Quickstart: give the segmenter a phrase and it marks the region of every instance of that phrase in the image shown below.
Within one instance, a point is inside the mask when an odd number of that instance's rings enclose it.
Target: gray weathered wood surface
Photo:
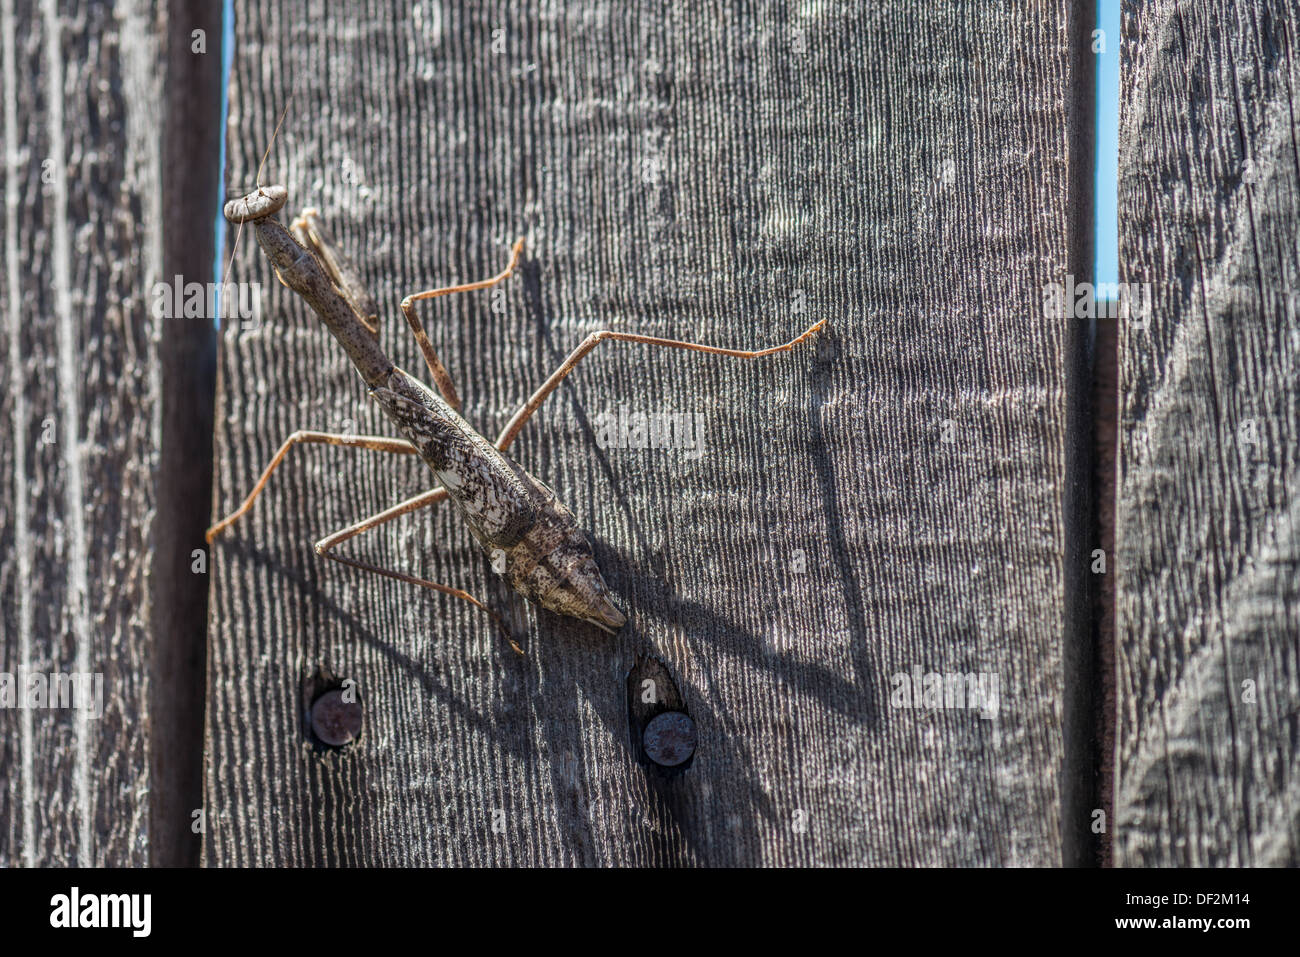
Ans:
[[[384,342],[407,369],[422,368],[395,306],[403,292],[496,271],[516,234],[529,237],[525,266],[499,299],[483,293],[427,304],[426,318],[477,423],[490,433],[586,332],[603,326],[740,346],[778,343],[825,316],[832,329],[816,346],[758,364],[602,345],[523,432],[517,457],[564,496],[588,529],[630,624],[617,639],[534,610],[504,590],[450,512],[414,516],[355,543],[352,552],[466,587],[508,614],[529,652],[519,660],[470,607],[323,562],[311,541],[428,484],[421,464],[341,449],[295,449],[256,513],[214,548],[205,707],[190,556],[207,517],[206,324],[154,320],[150,290],[163,277],[207,280],[215,134],[215,9],[194,3],[0,3],[5,210],[0,295],[0,671],[102,672],[105,716],[0,708],[0,865],[192,863],[201,760],[206,863],[1003,864],[1078,861],[1088,783],[1068,688],[1080,542],[1069,469],[1079,363],[1066,327],[1041,316],[1041,288],[1079,266],[1077,83],[1069,23],[1083,3],[927,9],[896,2],[867,13],[769,3],[705,8],[420,3],[359,13],[263,2],[238,9],[228,185],[247,188],[288,94],[296,94],[266,175],[323,212],[384,304]],[[1114,857],[1116,864],[1296,864],[1300,609],[1296,536],[1298,309],[1297,3],[1197,2],[1126,7],[1121,149],[1121,278],[1153,284],[1151,324],[1121,326]],[[261,284],[261,327],[222,330],[215,511],[226,511],[292,428],[385,430],[339,350],[246,243],[232,278]],[[688,772],[669,777],[647,770],[630,735],[629,670],[653,654],[698,724],[701,746]],[[892,676],[913,670],[998,674],[999,719],[891,708]],[[616,411],[703,413],[706,452],[600,448],[597,416]],[[367,723],[354,747],[329,754],[307,744],[302,715],[321,672],[357,680]],[[209,30],[209,57],[182,55],[195,25]]]
[[[206,2],[44,3],[5,0],[0,5],[0,140],[4,150],[0,338],[0,625],[0,673],[17,678],[20,699],[29,673],[102,675],[102,718],[65,708],[0,707],[0,866],[196,864],[200,848],[190,818],[200,805],[203,615],[207,578],[192,575],[190,553],[203,526],[211,410],[211,323],[202,319],[159,320],[154,316],[154,284],[177,274],[206,282],[214,253],[210,224],[218,167],[215,136],[204,152],[204,123],[220,105],[220,12]],[[194,29],[206,29],[207,54],[194,53]]]
[[[0,865],[147,864],[149,857],[149,560],[159,431],[158,328],[150,316],[149,287],[162,276],[160,202],[154,190],[160,170],[155,123],[161,107],[157,45],[164,32],[156,4],[135,4],[133,20],[117,19],[105,5],[80,3],[62,16],[47,16],[50,6],[6,1],[2,9],[4,196],[0,389],[0,470],[6,486],[0,497],[1,658],[4,673],[102,673],[103,716],[72,709],[0,708]]]
[[[436,301],[422,310],[476,424],[489,434],[584,334],[603,326],[741,347],[780,343],[823,316],[832,329],[816,346],[758,364],[603,345],[533,420],[514,449],[521,462],[560,493],[592,534],[603,570],[631,621],[616,639],[528,607],[503,589],[448,509],[405,519],[352,544],[354,553],[466,588],[506,612],[527,643],[521,660],[468,605],[328,563],[312,552],[315,538],[429,485],[422,463],[339,448],[297,447],[254,513],[214,546],[205,780],[206,864],[1057,864],[1062,858],[1062,694],[1064,326],[1043,320],[1041,287],[1068,273],[1066,104],[1070,77],[1065,6],[883,4],[851,13],[833,5],[616,3],[316,5],[266,1],[238,5],[231,99],[229,187],[248,189],[281,110],[293,100],[263,180],[288,186],[291,210],[319,206],[382,304],[383,341],[405,369],[422,368],[395,304],[405,292],[496,272],[516,234],[528,236],[526,262],[495,313],[486,293]],[[246,235],[232,278],[262,284],[261,326],[221,330],[214,515],[232,507],[293,429],[384,430],[351,368],[317,320],[274,280]],[[634,763],[625,676],[642,653],[661,656],[699,727],[700,749],[688,773],[662,780]],[[1002,692],[999,718],[891,709],[892,675],[910,670],[997,673]],[[696,460],[672,450],[599,449],[595,417],[621,409],[704,413],[708,449]],[[367,725],[349,751],[320,754],[304,738],[305,685],[322,669],[358,681]]]
[[[1296,241],[1300,188],[1296,90],[1300,88],[1300,4],[1198,0],[1126,6],[1120,134],[1121,280],[1152,283],[1153,309],[1147,329],[1126,324],[1121,339],[1121,465],[1117,536],[1118,721],[1115,862],[1120,865],[1292,865],[1300,864],[1300,780],[1296,744],[1300,728],[1300,501],[1295,494],[1300,470],[1300,251]]]

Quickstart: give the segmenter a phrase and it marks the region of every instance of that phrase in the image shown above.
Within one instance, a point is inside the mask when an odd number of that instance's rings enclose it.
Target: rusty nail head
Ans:
[[[316,736],[324,743],[336,747],[340,747],[349,743],[356,737],[360,730],[362,722],[362,712],[360,704],[356,700],[344,702],[342,689],[337,688],[320,695],[311,706],[311,727]]]
[[[643,733],[643,746],[648,756],[657,764],[664,767],[676,767],[690,759],[697,747],[697,732],[693,721],[685,712],[669,711],[660,714],[650,721]]]

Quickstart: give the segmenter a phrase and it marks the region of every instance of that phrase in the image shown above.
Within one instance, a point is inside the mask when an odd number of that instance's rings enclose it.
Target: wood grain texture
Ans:
[[[497,3],[309,4],[266,1],[238,5],[229,133],[231,192],[249,189],[280,112],[294,98],[262,179],[288,186],[291,210],[318,206],[381,304],[382,340],[400,366],[423,369],[395,304],[409,291],[496,273],[517,234],[529,238],[521,274],[496,301],[485,293],[422,304],[422,314],[465,399],[465,416],[489,435],[585,334],[603,326],[744,348],[780,343],[824,316],[832,329],[815,347],[756,363],[602,344],[529,425],[514,448],[521,463],[559,492],[592,535],[603,571],[631,622],[616,639],[528,607],[505,591],[448,509],[408,518],[350,544],[353,554],[466,588],[503,611],[526,642],[517,658],[473,607],[319,560],[311,542],[429,485],[421,462],[338,448],[297,447],[255,512],[214,545],[205,787],[207,864],[1057,864],[1061,858],[1063,326],[1043,319],[1042,286],[1068,273],[1066,187],[1067,28],[1065,6],[885,4],[850,13],[828,4]],[[261,324],[222,329],[214,516],[230,510],[293,429],[383,431],[384,422],[323,327],[273,279],[250,243],[235,257],[234,280],[261,283]],[[627,675],[639,653],[661,657],[698,726],[700,745],[690,770],[666,780],[645,773],[628,738]],[[891,709],[892,676],[912,670],[997,673],[1002,695],[997,721],[963,711]],[[596,417],[620,410],[703,414],[705,452],[600,448]],[[324,671],[358,682],[366,725],[348,751],[320,753],[303,733],[310,677]]]
[[[159,124],[164,17],[159,3],[40,3],[6,0],[0,6],[4,151],[3,317],[0,321],[0,421],[6,437],[0,443],[0,616],[0,669],[7,673],[97,673],[103,676],[103,717],[81,710],[0,708],[0,865],[124,865],[149,861],[149,563],[159,428],[158,325],[152,317],[150,289],[162,277]]]
[[[1300,4],[1270,0],[1250,4],[1199,0],[1129,5],[1125,13],[1120,135],[1120,279],[1152,285],[1152,310],[1146,329],[1127,322],[1121,338],[1120,485],[1117,525],[1118,728],[1115,862],[1120,865],[1295,865],[1300,862],[1300,683],[1300,500],[1295,496],[1300,469],[1300,247],[1295,243],[1300,206],[1300,128],[1298,118]]]

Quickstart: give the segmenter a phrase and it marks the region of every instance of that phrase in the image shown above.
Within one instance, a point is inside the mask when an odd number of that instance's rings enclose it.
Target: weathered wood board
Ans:
[[[1162,1],[1125,6],[1120,135],[1120,280],[1150,284],[1151,306],[1145,325],[1130,320],[1121,330],[1121,455],[1117,531],[1118,716],[1115,863],[1132,866],[1291,865],[1300,864],[1300,779],[1296,743],[1300,728],[1300,572],[1300,268],[1300,157],[1295,90],[1300,89],[1300,6],[1293,2]]]
[[[630,622],[617,638],[531,608],[505,591],[448,509],[410,517],[369,534],[350,553],[465,588],[507,613],[528,652],[517,658],[473,607],[318,559],[311,542],[430,484],[422,463],[340,448],[295,447],[255,512],[214,545],[205,792],[207,864],[1053,864],[1061,862],[1063,325],[1043,319],[1042,287],[1067,275],[1066,7],[875,5],[868,11],[781,4],[514,4],[310,5],[268,1],[237,6],[229,137],[231,190],[250,187],[281,110],[290,107],[262,179],[288,186],[291,211],[318,206],[382,305],[382,340],[404,369],[423,369],[395,304],[409,291],[496,273],[516,235],[528,237],[522,273],[497,299],[485,293],[435,301],[422,310],[475,423],[489,435],[587,332],[606,327],[739,347],[779,344],[822,317],[831,328],[814,347],[753,364],[615,344],[601,347],[543,408],[514,447],[517,459],[560,493],[592,534],[602,568]],[[214,516],[236,505],[284,438],[297,428],[390,432],[326,330],[273,277],[246,234],[231,278],[259,284],[260,319],[222,328]],[[688,772],[664,779],[635,762],[625,677],[643,654],[661,657],[699,729],[699,748]],[[996,674],[1001,694],[996,721],[966,710],[892,708],[893,675],[910,671]],[[319,752],[303,731],[311,681],[319,672],[355,679],[365,711],[362,735],[344,752]],[[702,414],[704,452],[600,447],[597,417],[620,412]]]
[[[864,14],[774,4],[718,8],[442,6],[424,1],[402,11],[325,16],[308,30],[290,5],[239,9],[230,186],[249,186],[280,109],[296,93],[267,174],[325,213],[384,303],[384,340],[403,366],[421,368],[394,305],[405,291],[495,272],[515,234],[528,236],[526,264],[504,293],[439,301],[424,311],[476,422],[489,434],[585,333],[604,326],[738,346],[775,344],[825,316],[832,328],[813,348],[757,364],[602,345],[526,430],[516,454],[576,509],[632,622],[616,640],[532,609],[504,591],[451,513],[417,516],[373,534],[353,552],[469,588],[506,612],[529,650],[518,660],[472,608],[323,563],[311,541],[428,483],[420,464],[337,449],[296,449],[256,515],[215,548],[205,767],[206,863],[1053,864],[1077,854],[1084,771],[1069,730],[1070,554],[1071,337],[1041,314],[1041,289],[1078,266],[1075,71],[1067,24],[1080,4],[922,12],[902,3]],[[196,4],[42,5],[2,3],[5,183],[0,466],[0,673],[102,673],[105,713],[0,708],[0,864],[155,864],[193,861],[199,665],[186,630],[198,607],[189,563],[204,519],[206,328],[152,317],[151,290],[164,277],[206,278],[216,63],[188,46],[197,25],[216,37],[215,11]],[[1121,326],[1121,461],[1117,510],[1116,864],[1296,864],[1297,669],[1297,246],[1296,3],[1197,3],[1127,8],[1121,151],[1123,279],[1152,285],[1148,323]],[[326,334],[245,246],[233,278],[259,284],[260,326],[224,329],[217,508],[230,507],[292,428],[387,430]],[[700,748],[683,774],[648,769],[630,727],[647,713],[635,695],[645,655],[675,682],[664,698],[694,715]],[[998,718],[892,707],[896,675],[914,670],[998,676]],[[308,744],[302,715],[323,672],[358,681],[367,723],[356,745],[331,753]],[[699,413],[704,450],[604,448],[601,413]]]
[[[159,435],[158,326],[151,317],[149,289],[163,275],[157,123],[161,107],[159,70],[165,27],[158,4],[44,4],[6,0],[0,10],[3,105],[4,191],[0,396],[0,475],[5,476],[0,498],[0,670],[18,680],[18,693],[0,713],[0,866],[142,864],[149,861],[149,566]],[[94,675],[73,707],[55,707],[28,682],[73,674]]]
[[[159,318],[155,284],[210,280],[219,144],[211,119],[220,107],[220,10],[205,2],[0,3],[0,87],[3,91],[4,196],[0,389],[0,475],[0,670],[15,692],[0,710],[0,865],[169,865],[198,863],[200,845],[191,823],[201,803],[200,782],[206,577],[193,574],[191,553],[206,518],[202,505],[210,482],[213,336],[211,318]],[[61,680],[87,673],[86,695],[51,708]],[[43,675],[44,698],[29,681]]]

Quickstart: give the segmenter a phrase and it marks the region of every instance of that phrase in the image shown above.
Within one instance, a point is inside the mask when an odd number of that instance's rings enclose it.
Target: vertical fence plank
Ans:
[[[159,4],[140,1],[117,4],[5,1],[0,6],[3,69],[4,217],[3,318],[0,322],[0,417],[6,437],[1,443],[0,563],[0,669],[19,685],[0,715],[0,865],[141,865],[149,861],[149,565],[159,418],[158,327],[151,317],[149,290],[161,277],[158,126],[164,14]],[[22,707],[52,703],[29,692],[30,677],[74,674],[99,675],[102,716],[93,709]]]
[[[778,344],[822,317],[831,327],[815,346],[755,364],[602,345],[527,428],[513,452],[561,495],[596,540],[598,559],[631,622],[616,639],[528,607],[505,591],[449,510],[403,519],[357,542],[353,554],[466,588],[506,612],[528,649],[517,659],[472,607],[319,560],[314,539],[429,485],[422,463],[338,448],[296,447],[255,512],[214,545],[206,778],[207,864],[1052,864],[1060,861],[1065,326],[1043,318],[1043,287],[1069,273],[1067,5],[838,5],[637,3],[336,5],[259,0],[237,11],[228,183],[248,189],[282,108],[290,108],[262,180],[288,186],[291,207],[319,206],[381,304],[382,340],[399,366],[422,369],[395,302],[416,289],[494,274],[517,234],[529,238],[522,275],[502,292],[437,300],[422,310],[475,423],[489,435],[586,333],[603,326],[741,347]],[[215,512],[231,509],[292,430],[389,431],[327,332],[272,276],[247,235],[233,271],[261,315],[222,328]],[[699,729],[699,749],[688,771],[668,777],[642,767],[629,725],[628,673],[644,655],[657,656]],[[703,455],[602,444],[602,413],[700,413],[706,426]],[[1001,697],[994,721],[966,709],[892,707],[902,674],[996,675]],[[344,677],[356,681],[366,724],[348,751],[326,753],[307,740],[304,717],[315,693]]]
[[[1300,772],[1295,745],[1300,727],[1300,502],[1295,495],[1300,469],[1300,248],[1296,243],[1300,190],[1296,89],[1300,89],[1296,52],[1299,6],[1291,0],[1241,4],[1211,0],[1173,3],[1126,4],[1120,137],[1120,278],[1150,287],[1150,304],[1121,328],[1121,468],[1117,526],[1118,720],[1115,861],[1130,866],[1296,865],[1300,860]]]

